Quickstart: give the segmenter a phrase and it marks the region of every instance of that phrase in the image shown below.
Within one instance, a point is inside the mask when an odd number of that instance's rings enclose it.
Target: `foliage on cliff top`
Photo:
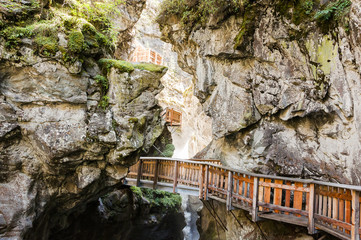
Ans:
[[[199,24],[203,25],[207,23],[212,15],[222,12],[226,13],[226,15],[230,15],[239,12],[242,6],[242,1],[234,0],[202,0],[190,2],[186,0],[167,0],[162,3],[160,14],[157,18],[157,22],[162,25],[165,19],[169,18],[171,16],[177,16],[180,20],[180,22],[184,28],[190,31],[195,25]]]
[[[171,210],[177,210],[181,205],[181,196],[177,194],[170,193],[165,191],[155,190],[136,187],[132,186],[131,189],[135,196],[139,199],[143,198],[150,202],[151,207],[164,209]]]
[[[63,55],[64,62],[75,60],[84,56],[97,54],[104,55],[111,54],[114,50],[117,39],[117,34],[112,23],[112,19],[120,15],[118,6],[125,2],[122,0],[106,0],[89,2],[85,0],[65,0],[63,5],[55,3],[43,10],[37,15],[33,16],[23,9],[19,10],[19,6],[25,6],[33,8],[39,7],[40,0],[32,0],[32,5],[16,0],[6,4],[3,3],[4,0],[0,0],[0,11],[4,9],[3,5],[6,5],[6,12],[11,10],[18,11],[18,15],[24,15],[26,17],[9,20],[0,25],[0,36],[4,38],[7,49],[18,49],[23,43],[25,38],[30,40],[36,43],[35,54],[48,57],[54,57],[59,50]],[[68,42],[67,46],[60,46],[58,33],[63,33]]]

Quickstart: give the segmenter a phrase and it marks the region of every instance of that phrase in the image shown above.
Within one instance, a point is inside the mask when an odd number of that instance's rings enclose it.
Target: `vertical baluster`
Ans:
[[[344,216],[345,205],[345,201],[341,199],[339,199],[339,208],[338,206],[339,211],[338,216],[338,220],[342,221],[343,222],[345,221]],[[344,189],[342,188],[340,188],[339,191],[340,194],[343,195],[344,195]],[[343,228],[339,228],[340,232],[341,231],[345,230]]]
[[[351,224],[351,202],[350,200],[346,200],[345,203],[345,218],[346,222]],[[350,196],[351,196],[351,191],[347,189],[346,192],[347,195]],[[345,233],[350,234],[350,231],[348,230],[345,231],[347,232]]]
[[[177,192],[176,191],[176,189],[178,181],[178,161],[175,161],[174,164],[174,169],[173,174],[174,172],[173,187],[173,193]]]
[[[254,178],[256,177],[250,176],[251,177],[248,176],[251,181],[248,185],[249,191],[249,198],[251,199],[255,199],[253,198],[254,186]],[[258,184],[258,180],[257,178],[257,182]],[[251,206],[253,205],[251,204],[250,204]]]
[[[199,175],[199,199],[203,199],[204,197],[204,192],[203,194],[204,188],[204,181],[205,175],[204,166],[202,165],[200,165],[199,172],[200,170]]]
[[[315,232],[314,214],[315,198],[315,186],[312,182],[309,186],[310,191],[308,195],[309,200],[308,201],[308,233],[310,234],[314,234]]]
[[[271,194],[271,188],[269,187],[265,187],[264,190],[264,203],[268,204],[269,202],[270,204]],[[267,179],[269,178],[265,179],[266,184],[267,183],[271,183],[272,181],[272,179]],[[266,208],[263,210],[268,211],[271,209]]]
[[[263,199],[264,191],[264,187],[260,185],[259,184],[258,191],[258,201],[263,202],[264,202],[264,197]],[[259,183],[265,182],[263,181],[266,179],[262,178],[259,178]],[[259,211],[263,211],[263,207],[259,207]]]
[[[206,180],[205,185],[205,189],[204,200],[208,200],[208,193],[209,177],[210,177],[209,174],[209,165],[206,165],[205,180]]]
[[[360,195],[358,191],[352,190],[351,195],[352,193],[352,217],[351,236],[351,240],[359,240],[360,238],[359,234],[360,222]]]
[[[156,189],[158,181],[158,173],[159,161],[157,158],[155,161],[155,167],[154,176],[153,189]]]
[[[291,205],[290,206],[291,200],[291,192],[290,190],[286,190],[285,193],[285,205],[286,207],[290,207]],[[289,181],[286,181],[286,185],[290,186],[293,184]],[[286,215],[289,215],[289,212],[285,212]]]
[[[274,199],[273,204],[279,206],[281,206],[282,200],[282,189],[278,188],[275,187],[274,190]],[[283,180],[281,180],[275,179],[275,183],[278,184],[283,184]],[[276,213],[280,213],[280,211],[278,210],[273,211]]]
[[[222,174],[224,177],[224,187],[221,189],[224,189],[226,193],[228,189],[228,175],[227,171],[223,171],[225,172]],[[224,174],[226,175],[223,175]],[[227,194],[226,195],[227,197]]]
[[[338,198],[334,197],[331,199],[333,199],[332,210],[333,211],[332,214],[332,218],[336,220],[338,220],[338,216],[339,208],[338,210],[339,205],[338,202]],[[338,191],[338,188],[334,187],[335,188],[332,188],[334,194],[337,195]],[[334,225],[333,228],[336,229],[337,229],[337,226]]]
[[[293,208],[297,209],[302,210],[303,193],[304,192],[298,191],[294,191],[294,201]],[[303,187],[303,183],[297,182],[295,184],[296,187]],[[295,216],[299,217],[302,215],[297,214]]]
[[[139,161],[138,171],[137,178],[136,186],[139,187],[140,185],[140,181],[142,173],[142,169],[143,161],[141,158]]]
[[[323,207],[322,207],[323,209],[322,214],[323,216],[327,216],[327,209],[328,211],[327,206],[327,199],[328,199],[326,195],[323,195]],[[326,186],[322,186],[322,189],[326,194],[328,190],[328,187]]]
[[[228,173],[227,196],[227,203],[226,201],[227,206],[226,206],[228,211],[232,210],[233,209],[232,206],[232,193],[233,185],[232,187],[233,181],[233,174],[230,170]]]
[[[258,191],[259,181],[258,177],[254,177],[253,188],[252,194],[253,192],[252,199],[252,220],[253,222],[257,222],[258,220]]]

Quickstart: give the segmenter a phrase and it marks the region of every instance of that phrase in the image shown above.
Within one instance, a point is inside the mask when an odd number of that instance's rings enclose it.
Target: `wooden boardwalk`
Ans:
[[[300,179],[250,173],[222,166],[219,160],[190,160],[156,157],[142,157],[136,165],[132,166],[126,180],[127,184],[171,191],[175,193],[184,192],[191,195],[196,195],[205,200],[212,199],[226,203],[227,211],[237,208],[249,211],[252,216],[252,220],[269,219],[307,227],[310,234],[315,234],[319,229],[341,239],[359,240],[361,231],[360,226],[360,198],[361,186],[348,185],[323,182],[307,179]]]

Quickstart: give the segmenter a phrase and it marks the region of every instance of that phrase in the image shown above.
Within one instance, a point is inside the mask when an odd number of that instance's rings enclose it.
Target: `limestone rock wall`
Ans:
[[[185,72],[178,66],[177,57],[177,53],[172,50],[172,45],[163,41],[161,35],[158,24],[155,22],[162,5],[163,0],[148,0],[145,8],[135,26],[135,34],[133,46],[140,45],[158,52],[163,58],[163,64],[169,68],[168,72],[163,76],[162,81],[164,88],[157,98],[163,109],[167,108],[173,108],[182,112],[182,127],[168,128],[172,133],[172,137],[175,148],[173,157],[186,158],[191,158],[195,154],[206,146],[211,140],[211,118],[205,115],[200,104],[198,99],[193,95],[194,87],[192,76]]]
[[[224,164],[244,170],[269,174],[309,177],[345,183],[360,184],[360,133],[361,101],[359,92],[360,86],[360,1],[354,0],[351,5],[349,14],[345,16],[346,24],[336,24],[329,22],[326,30],[312,18],[300,18],[301,10],[287,5],[293,3],[278,1],[257,1],[252,3],[248,9],[241,9],[235,14],[228,14],[226,7],[222,8],[204,24],[194,24],[190,31],[180,23],[182,16],[169,14],[159,19],[164,39],[170,42],[178,54],[178,58],[181,67],[195,78],[195,94],[200,101],[206,114],[212,118],[213,140],[197,157],[220,158]],[[331,1],[321,1],[318,6],[314,5],[312,11],[316,12],[320,9],[324,9]],[[189,8],[194,7],[194,2],[187,2]]]
[[[0,215],[0,239],[48,239],[50,229],[55,227],[59,230],[69,226],[68,215],[110,191],[115,187],[121,184],[128,171],[128,167],[137,161],[142,151],[147,151],[162,133],[165,126],[160,117],[161,109],[155,97],[163,88],[160,80],[166,71],[150,71],[131,68],[125,70],[120,67],[107,66],[105,71],[99,67],[97,61],[102,57],[110,57],[111,52],[104,52],[100,47],[95,51],[86,52],[82,59],[74,57],[75,61],[66,63],[61,51],[70,46],[66,30],[60,30],[56,39],[59,51],[53,54],[44,55],[45,44],[41,50],[36,50],[38,39],[20,38],[16,46],[9,49],[3,35],[0,39]],[[122,31],[130,31],[144,6],[144,1],[134,1],[123,6],[121,10],[128,19],[114,24],[122,24]],[[10,13],[5,12],[3,0],[0,4],[2,24],[10,24],[15,21]],[[40,12],[37,8],[29,5],[28,1],[16,1],[12,3],[30,7],[30,12],[22,12],[26,7],[19,9],[20,13],[28,14]],[[106,87],[99,82],[99,75],[104,75],[108,79]],[[96,46],[94,42],[85,36],[86,44]],[[43,14],[51,10],[43,8]]]

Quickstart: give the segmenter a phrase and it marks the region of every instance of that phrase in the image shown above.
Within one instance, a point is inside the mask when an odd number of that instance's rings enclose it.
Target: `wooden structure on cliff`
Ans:
[[[183,192],[191,195],[195,195],[204,200],[212,199],[226,203],[227,210],[238,208],[248,211],[252,216],[252,220],[256,222],[261,219],[269,219],[306,227],[311,235],[320,229],[341,239],[360,240],[360,198],[361,186],[339,184],[309,180],[257,174],[242,171],[222,166],[219,160],[190,160],[154,157],[142,157],[138,163],[131,167],[126,182],[133,185],[169,191],[175,193]]]
[[[159,65],[162,65],[163,63],[163,57],[157,52],[156,51],[149,48],[146,48],[142,46],[138,46],[134,51],[130,59],[131,62],[144,62],[151,63]]]
[[[165,111],[162,116],[164,116],[164,120],[166,121],[166,125],[169,126],[181,126],[182,120],[182,113],[177,111],[172,108],[166,108]]]

